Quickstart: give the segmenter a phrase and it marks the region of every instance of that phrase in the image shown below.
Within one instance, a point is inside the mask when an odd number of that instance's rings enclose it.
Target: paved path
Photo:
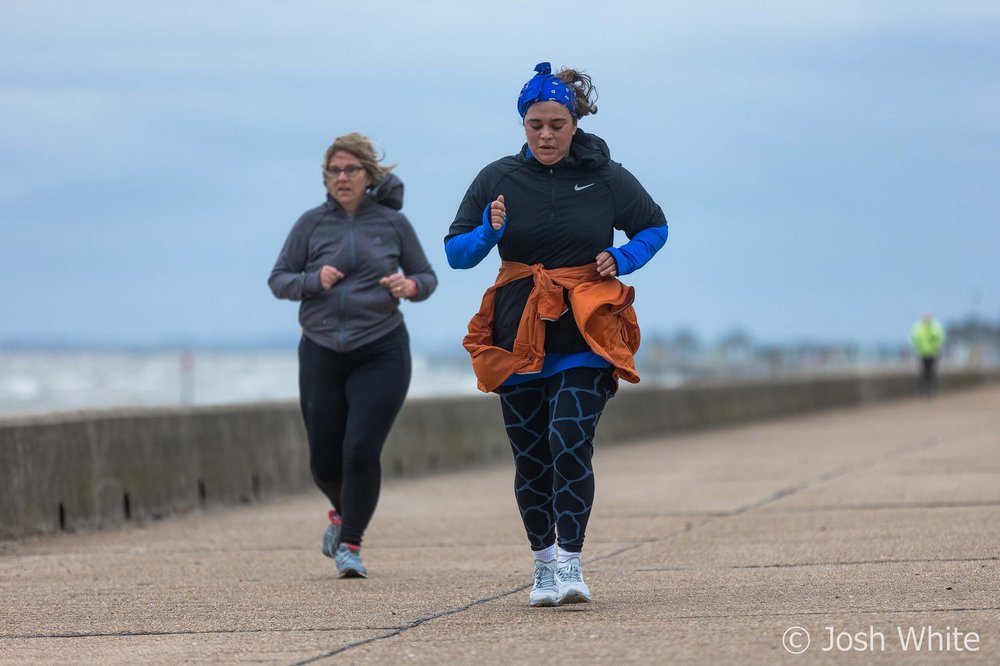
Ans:
[[[935,664],[959,660],[1000,664],[1000,388],[986,388],[939,398],[827,413],[615,447],[598,445],[598,495],[585,554],[585,569],[596,603],[549,609],[527,607],[531,563],[512,498],[510,466],[387,484],[364,550],[373,577],[365,581],[335,579],[332,563],[318,553],[325,506],[317,494],[164,521],[125,530],[0,543],[0,663],[419,663],[543,664],[708,663],[870,663]],[[812,644],[800,657],[785,652],[782,635],[794,625],[811,632]],[[926,632],[920,649],[903,650],[896,628]],[[827,652],[828,627],[834,627],[841,647],[862,651]],[[793,646],[804,644],[802,635],[787,634]]]

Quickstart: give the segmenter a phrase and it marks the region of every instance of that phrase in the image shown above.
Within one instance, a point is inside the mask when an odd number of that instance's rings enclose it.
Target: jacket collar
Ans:
[[[610,151],[605,141],[595,134],[589,134],[578,128],[574,135],[569,152],[565,158],[554,165],[543,165],[533,157],[526,143],[522,146],[518,159],[540,170],[546,170],[550,168],[560,169],[565,167],[589,170],[599,168],[610,161]]]
[[[373,204],[379,204],[395,210],[401,210],[403,203],[403,197],[404,187],[402,181],[395,175],[390,173],[376,186],[368,189],[362,198],[354,215]],[[342,206],[327,192],[325,205],[331,210],[347,213]]]

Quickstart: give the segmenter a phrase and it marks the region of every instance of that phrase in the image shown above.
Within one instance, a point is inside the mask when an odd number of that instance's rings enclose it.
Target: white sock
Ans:
[[[556,559],[557,552],[555,543],[547,548],[537,551],[531,550],[534,561],[550,562]]]
[[[561,563],[565,562],[573,558],[581,558],[582,554],[581,552],[573,552],[564,550],[561,546],[558,549],[558,562]]]

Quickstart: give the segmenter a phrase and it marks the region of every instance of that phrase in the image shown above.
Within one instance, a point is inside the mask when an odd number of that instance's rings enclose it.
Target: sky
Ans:
[[[405,212],[439,276],[440,288],[427,302],[402,304],[415,349],[456,348],[499,264],[495,254],[468,272],[449,269],[441,242],[471,180],[490,161],[517,152],[525,139],[515,107],[517,92],[540,60],[585,70],[599,89],[599,114],[581,120],[581,129],[600,135],[661,206],[671,226],[668,244],[646,267],[624,280],[637,288],[636,308],[645,335],[688,329],[708,340],[740,328],[761,341],[904,342],[911,323],[926,310],[945,320],[1000,314],[1000,3],[971,1],[559,2],[377,1],[342,3],[310,1],[0,1],[0,342],[67,342],[110,345],[295,343],[297,304],[274,299],[265,282],[292,223],[326,196],[319,174],[323,152],[336,136],[357,130],[373,138],[406,186]]]

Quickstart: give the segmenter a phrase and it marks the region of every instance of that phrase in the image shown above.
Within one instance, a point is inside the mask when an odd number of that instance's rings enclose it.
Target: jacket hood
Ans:
[[[587,133],[578,128],[573,137],[569,153],[560,163],[585,169],[594,169],[604,165],[610,161],[610,150],[606,142],[597,135]],[[520,158],[526,161],[531,159],[526,142],[521,149]]]
[[[378,203],[386,206],[398,211],[402,209],[403,203],[404,184],[398,177],[390,172],[378,185],[369,191],[368,196],[372,197]]]
[[[569,154],[566,159],[586,169],[596,168],[605,164],[610,161],[610,150],[606,142],[596,134],[589,134],[578,129],[574,136]]]
[[[390,172],[378,185],[368,190],[364,197],[377,203],[388,207],[398,211],[402,209],[403,203],[404,184],[398,177]],[[331,194],[327,191],[327,205],[332,206],[339,207],[339,205]]]

